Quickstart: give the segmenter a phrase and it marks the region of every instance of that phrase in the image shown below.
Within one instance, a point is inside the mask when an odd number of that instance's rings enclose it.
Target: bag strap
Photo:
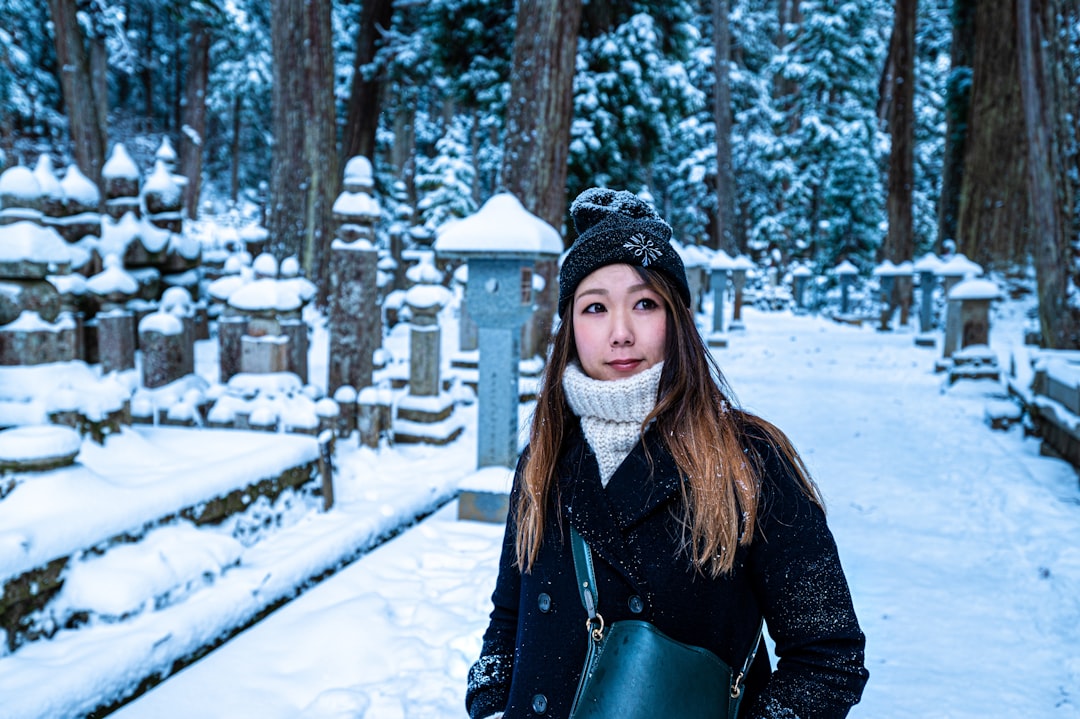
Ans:
[[[604,621],[597,611],[598,603],[598,591],[591,549],[577,530],[571,525],[570,530],[571,546],[578,588],[582,603],[588,615],[586,626],[593,639],[598,642],[603,638]],[[731,689],[732,699],[738,698],[742,690],[742,683],[748,672],[760,645],[764,626],[764,621],[760,620],[752,644],[741,669],[735,677]]]
[[[591,549],[575,528],[571,525],[570,530],[572,551],[578,588],[582,603],[587,612],[586,629],[597,643],[603,639],[604,620],[597,610],[598,604],[598,591],[592,557]]]

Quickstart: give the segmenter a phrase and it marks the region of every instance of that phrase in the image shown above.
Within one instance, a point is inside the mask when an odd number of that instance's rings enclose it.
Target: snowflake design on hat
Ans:
[[[662,250],[658,248],[652,239],[639,232],[632,235],[622,246],[631,252],[635,257],[640,258],[643,267],[648,267],[651,262],[658,259],[662,256]]]

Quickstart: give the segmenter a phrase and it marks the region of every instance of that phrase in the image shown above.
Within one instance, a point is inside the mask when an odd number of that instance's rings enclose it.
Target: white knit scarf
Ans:
[[[595,454],[599,465],[601,482],[605,487],[613,474],[633,448],[639,438],[643,421],[655,406],[663,362],[628,378],[616,380],[597,380],[587,376],[577,363],[569,363],[563,375],[563,386],[569,407],[580,419],[585,438]]]

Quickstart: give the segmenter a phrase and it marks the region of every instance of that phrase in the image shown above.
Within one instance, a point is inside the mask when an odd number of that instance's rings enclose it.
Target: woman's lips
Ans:
[[[618,360],[613,360],[608,362],[609,366],[616,370],[623,371],[634,369],[640,364],[641,360],[635,359],[622,359]]]

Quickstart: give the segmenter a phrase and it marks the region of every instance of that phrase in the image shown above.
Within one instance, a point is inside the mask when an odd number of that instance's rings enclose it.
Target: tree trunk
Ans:
[[[510,94],[507,110],[505,151],[500,172],[502,187],[516,196],[528,210],[558,229],[562,227],[567,210],[566,183],[571,120],[573,116],[573,81],[583,0],[521,0],[518,4]],[[540,294],[534,316],[533,347],[522,347],[522,357],[542,355],[550,334],[550,326],[557,310],[557,267],[554,261],[538,263],[536,270],[546,281],[545,289]]]
[[[362,68],[373,61],[377,50],[380,30],[389,28],[392,16],[392,0],[370,0],[362,3],[361,13],[355,47],[352,82],[345,127],[343,132],[342,157],[343,162],[355,156],[362,156],[374,160],[376,133],[378,122],[381,83],[375,79],[365,79]]]
[[[963,174],[963,165],[968,129],[971,89],[971,68],[974,52],[974,0],[953,0],[952,11],[951,68],[947,82],[945,106],[946,131],[942,167],[942,175],[938,211],[938,241],[940,246],[946,241],[956,242],[959,200]]]
[[[303,4],[287,0],[272,0],[272,43],[274,59],[273,120],[274,133],[269,224],[271,250],[279,260],[289,256],[297,256],[309,277],[318,287],[317,304],[325,305],[327,297],[327,269],[329,258],[329,245],[333,237],[332,208],[339,184],[334,110],[332,49],[330,31],[330,0],[312,0]]]
[[[892,76],[887,85],[889,96],[887,116],[891,145],[888,176],[888,194],[887,198],[888,230],[883,249],[883,256],[895,263],[912,260],[914,255],[914,242],[912,208],[912,193],[914,182],[913,148],[914,144],[915,31],[916,25],[917,0],[896,0],[890,54],[892,61]]]
[[[1059,8],[1057,0],[1016,0],[1016,27],[1020,89],[1028,157],[1033,245],[1038,289],[1040,327],[1043,346],[1056,349],[1080,349],[1080,314],[1069,301],[1069,295],[1077,290],[1069,273],[1073,263],[1070,254],[1068,228],[1070,224],[1071,200],[1061,141],[1067,136],[1066,108],[1059,105],[1065,95],[1061,64],[1064,59],[1058,33]]]
[[[196,17],[189,22],[189,35],[187,81],[184,104],[180,148],[180,174],[186,177],[188,182],[184,195],[184,207],[188,218],[197,218],[201,186],[204,140],[206,132],[207,116],[206,97],[208,85],[209,65],[210,31],[203,19]]]
[[[70,135],[75,161],[85,175],[101,188],[102,184],[101,172],[104,162],[106,139],[106,131],[99,117],[99,103],[95,95],[86,43],[76,15],[77,9],[75,0],[48,0],[54,28],[54,35],[61,86],[70,126]]]
[[[973,62],[970,117],[961,188],[957,233],[959,250],[988,269],[1002,269],[1025,263],[1029,234],[1029,191],[1023,114],[1018,77],[1015,17],[1017,0],[1003,0],[999,2],[978,2],[975,11],[975,52]]]
[[[714,116],[717,152],[717,173],[716,188],[718,205],[716,220],[713,224],[712,245],[713,249],[722,249],[733,256],[738,253],[735,229],[735,206],[736,202],[731,140],[733,119],[732,114],[730,80],[730,36],[728,0],[712,0],[715,84],[714,95]]]

